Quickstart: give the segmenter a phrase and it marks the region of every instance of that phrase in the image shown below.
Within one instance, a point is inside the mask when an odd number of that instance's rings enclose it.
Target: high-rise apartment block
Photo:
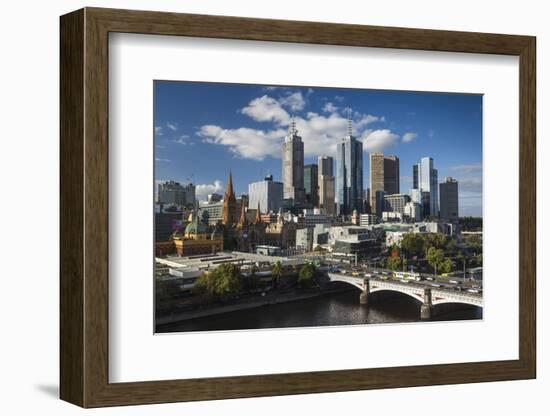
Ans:
[[[450,177],[445,177],[444,182],[439,184],[440,208],[440,218],[447,221],[457,221],[459,216],[458,189],[458,184],[457,180]]]
[[[329,156],[320,156],[318,159],[318,175],[319,197],[319,207],[323,209],[327,215],[335,215],[335,193],[334,162],[333,158]]]
[[[318,164],[309,164],[304,166],[304,181],[305,195],[306,203],[312,207],[318,207],[319,203],[318,168]]]
[[[157,202],[164,204],[171,204],[193,208],[195,207],[195,185],[191,183],[184,185],[174,181],[166,181],[157,185]]]
[[[403,215],[405,206],[410,200],[410,196],[406,194],[393,194],[389,195],[384,195],[384,211],[389,212],[397,212]]]
[[[398,156],[385,156],[380,152],[370,153],[370,173],[369,177],[370,181],[369,185],[370,191],[370,204],[372,213],[380,216],[384,210],[383,197],[384,194],[399,194],[400,188],[400,165]]]
[[[249,199],[248,204],[249,207],[255,207],[259,206],[261,213],[268,213],[270,212],[277,213],[282,206],[283,202],[283,183],[274,181],[272,175],[268,175],[262,181],[251,183],[248,186]]]

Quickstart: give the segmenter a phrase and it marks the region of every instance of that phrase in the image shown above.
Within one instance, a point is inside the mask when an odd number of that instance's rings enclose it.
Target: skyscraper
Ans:
[[[309,164],[304,166],[304,176],[305,198],[307,203],[314,207],[318,207],[319,203],[319,198],[318,175],[318,164]]]
[[[422,157],[418,166],[418,183],[419,189],[423,192],[429,192],[429,215],[435,217],[439,215],[438,171],[433,166],[433,159],[430,157]]]
[[[418,164],[414,164],[413,167],[413,184],[412,189],[418,189],[419,184],[418,181]]]
[[[385,207],[379,202],[383,200],[383,194],[399,194],[400,186],[400,177],[399,158],[396,156],[384,156],[384,154],[379,152],[370,153],[370,173],[369,177],[370,187],[370,203],[372,213],[380,216]]]
[[[358,141],[352,134],[352,128],[351,111],[350,109],[348,121],[348,133],[337,146],[337,164],[336,187],[338,214],[349,215],[356,209],[361,214],[363,206],[362,202],[363,180],[363,147],[362,142]]]
[[[457,180],[450,177],[445,177],[444,182],[439,184],[440,206],[440,218],[444,220],[451,221],[457,221],[459,216],[458,191],[458,184]]]
[[[305,202],[304,175],[304,145],[300,136],[298,136],[294,120],[292,120],[288,133],[282,145],[282,166],[283,188],[283,193],[284,199],[291,199],[295,205]]]
[[[178,182],[172,181],[165,181],[157,185],[157,202],[164,204],[172,204],[194,208],[195,204],[195,186],[191,183],[184,186]]]
[[[248,184],[249,202],[248,204],[251,208],[259,205],[261,213],[267,213],[272,212],[277,213],[281,207],[283,202],[283,184],[280,182],[273,181],[273,177],[270,174],[261,181]]]
[[[399,158],[396,156],[385,156],[384,159],[384,190],[386,194],[400,194],[400,169]]]
[[[335,182],[333,164],[334,166],[334,161],[332,157],[328,156],[320,156],[318,159],[318,170],[319,178],[318,176],[319,192],[319,207],[324,209],[325,213],[331,215],[335,215]]]

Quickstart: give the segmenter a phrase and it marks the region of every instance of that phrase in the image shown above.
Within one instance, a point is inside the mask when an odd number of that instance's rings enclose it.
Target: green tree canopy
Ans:
[[[272,276],[274,280],[273,283],[272,281],[274,287],[278,287],[279,285],[280,278],[283,272],[283,268],[281,263],[282,262],[278,261],[272,266]]]
[[[464,241],[467,246],[472,250],[477,253],[481,253],[483,249],[482,237],[479,235],[469,235],[465,237]]]
[[[408,233],[403,235],[403,238],[401,242],[401,248],[407,257],[420,256],[424,255],[424,239],[421,234]]]
[[[400,257],[389,256],[386,261],[386,267],[391,270],[395,271],[401,268],[402,262]]]
[[[300,268],[300,269],[298,277],[298,282],[299,286],[304,287],[309,287],[313,283],[313,279],[315,274],[315,267],[312,263],[308,263],[304,265]]]
[[[434,273],[437,274],[437,270],[443,261],[444,259],[444,253],[442,249],[440,249],[433,247],[429,247],[426,257],[428,262],[433,269],[434,269]]]
[[[240,293],[242,289],[242,283],[239,269],[233,264],[222,264],[215,269],[209,272],[204,272],[197,280],[194,285],[193,292],[202,296],[209,300],[219,299],[224,300],[232,296]]]

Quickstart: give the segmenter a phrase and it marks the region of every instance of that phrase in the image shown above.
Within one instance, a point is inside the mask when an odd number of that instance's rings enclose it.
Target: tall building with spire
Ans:
[[[222,218],[222,223],[225,225],[234,225],[237,221],[237,202],[234,191],[233,187],[232,174],[230,170],[227,184],[226,189],[224,196]]]
[[[363,184],[363,144],[353,136],[352,125],[351,109],[348,109],[348,119],[347,134],[337,145],[336,178],[336,200],[338,213],[344,215],[349,215],[356,209],[360,214],[363,210],[362,198]]]
[[[282,167],[283,189],[283,196],[285,200],[292,200],[293,204],[301,204],[305,202],[304,173],[304,145],[302,140],[297,131],[294,118],[292,119],[287,136],[286,136],[282,145]]]

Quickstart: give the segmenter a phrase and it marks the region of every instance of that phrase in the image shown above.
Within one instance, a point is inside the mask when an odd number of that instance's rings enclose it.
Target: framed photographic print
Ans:
[[[534,37],[106,9],[86,8],[61,17],[61,399],[86,407],[154,403],[522,379],[536,376],[535,291],[535,103],[535,41]]]

